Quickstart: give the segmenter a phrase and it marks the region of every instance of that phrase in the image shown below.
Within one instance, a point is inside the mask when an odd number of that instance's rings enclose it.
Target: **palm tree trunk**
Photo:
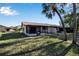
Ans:
[[[67,41],[67,36],[65,26],[62,18],[59,12],[56,10],[56,12],[58,15],[61,21],[63,28],[64,34],[65,36],[64,41]]]
[[[77,36],[76,38],[77,30],[77,24],[76,13],[76,5],[77,4],[73,3],[73,17],[74,23],[74,27],[73,31],[74,29],[73,38],[73,42],[71,43],[76,44],[76,42]]]

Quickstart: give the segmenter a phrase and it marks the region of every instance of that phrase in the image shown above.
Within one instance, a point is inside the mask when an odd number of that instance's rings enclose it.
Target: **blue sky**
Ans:
[[[57,15],[52,18],[54,19],[49,19],[46,17],[44,16],[46,15],[42,14],[42,5],[37,3],[37,4],[32,3],[28,4],[30,3],[23,4],[25,3],[21,4],[23,3],[19,4],[21,3],[17,4],[19,3],[15,4],[9,4],[5,3],[7,4],[0,4],[0,25],[9,26],[15,26],[20,25],[22,21],[34,22],[43,23],[54,24],[59,25],[59,17]]]

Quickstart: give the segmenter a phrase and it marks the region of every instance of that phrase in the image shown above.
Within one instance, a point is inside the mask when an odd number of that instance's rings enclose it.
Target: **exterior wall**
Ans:
[[[24,26],[23,29],[23,33],[26,34],[26,26]]]
[[[28,35],[26,28],[26,26],[21,27],[23,28],[22,32],[26,35]]]
[[[57,33],[57,29],[56,28],[52,28],[52,32]]]
[[[30,29],[28,27],[30,26],[23,26],[23,33],[26,35],[31,36],[35,35],[33,36],[37,35],[37,33],[40,29],[40,34],[42,35],[46,35],[48,32],[49,34],[56,33],[57,32],[56,28],[50,27],[46,27],[46,29],[43,29],[43,26],[39,27],[40,26],[36,26],[36,33],[34,34],[29,34],[28,30]]]
[[[56,33],[57,32],[56,28],[50,27],[48,27],[48,33]]]

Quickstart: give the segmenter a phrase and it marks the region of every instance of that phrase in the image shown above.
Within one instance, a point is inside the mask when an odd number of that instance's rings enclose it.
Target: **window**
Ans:
[[[44,25],[43,30],[46,30],[46,27]]]

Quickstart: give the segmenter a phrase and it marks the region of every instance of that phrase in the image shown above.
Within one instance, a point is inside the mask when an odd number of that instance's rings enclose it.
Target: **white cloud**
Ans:
[[[12,16],[20,14],[16,12],[18,11],[11,9],[11,7],[1,7],[0,10],[0,14],[5,14],[3,15]]]

